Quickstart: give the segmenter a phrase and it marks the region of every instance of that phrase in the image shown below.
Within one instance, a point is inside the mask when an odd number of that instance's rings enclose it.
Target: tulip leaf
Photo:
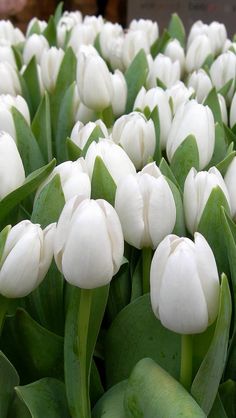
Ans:
[[[68,157],[70,161],[75,161],[82,156],[82,150],[68,137],[66,140],[66,145]]]
[[[227,143],[231,143],[232,141],[236,146],[236,136],[234,132],[229,127],[223,123],[223,125],[226,141],[227,139]]]
[[[168,27],[168,32],[172,38],[176,38],[180,43],[183,48],[185,47],[185,42],[186,38],[185,29],[182,21],[178,15],[177,13],[173,13],[170,20]]]
[[[171,190],[175,201],[176,213],[176,220],[174,228],[172,233],[175,234],[179,236],[185,236],[186,234],[185,221],[184,217],[184,213],[182,199],[181,195],[176,185],[167,178],[166,178]]]
[[[99,140],[99,138],[104,138],[104,135],[100,127],[98,126],[96,126],[90,135],[86,143],[83,148],[81,156],[85,157],[86,154],[88,149],[92,142],[98,142]]]
[[[139,297],[142,296],[142,258],[140,257],[137,263],[133,273],[132,276],[132,283],[131,298],[131,302],[132,302]]]
[[[27,90],[27,102],[29,106],[31,117],[32,118],[35,114],[39,105],[41,98],[40,86],[39,82],[37,66],[36,58],[37,57],[33,56],[23,73],[23,79],[24,79]]]
[[[18,47],[16,46],[18,45],[11,45],[11,48],[13,52],[14,56],[18,71],[20,71],[22,67],[23,63],[22,62],[22,55]]]
[[[0,414],[1,418],[7,418],[8,414],[8,409],[13,399],[14,393],[14,387],[19,384],[19,377],[17,372],[14,367],[1,350],[0,352]]]
[[[230,164],[236,155],[236,151],[232,151],[221,161],[216,165],[216,167],[220,172],[222,176],[226,176],[225,175]]]
[[[101,157],[97,156],[95,160],[92,176],[91,185],[91,194],[93,199],[103,199],[107,200],[110,204],[114,206],[116,189],[116,185],[114,181],[106,167]]]
[[[167,88],[167,87],[161,79],[157,78],[156,79],[156,86],[161,88],[161,89],[165,91]]]
[[[17,109],[13,107],[12,110],[12,114],[15,126],[16,132],[17,142],[17,146],[22,159],[26,175],[30,174],[33,171],[43,166],[45,163],[38,144],[28,124],[25,119],[22,115]]]
[[[227,148],[223,126],[217,122],[215,126],[215,145],[213,155],[208,167],[211,167],[217,164],[226,158]]]
[[[50,108],[49,97],[46,91],[45,94],[39,106],[32,123],[32,131],[36,138],[45,161],[50,161],[52,158],[52,148],[51,125],[51,121]]]
[[[220,397],[218,393],[217,395],[211,410],[208,416],[208,418],[229,418],[229,417],[226,413]]]
[[[24,402],[19,399],[15,392],[14,398],[9,408],[8,414],[7,418],[32,418],[32,416]]]
[[[106,59],[103,56],[101,48],[100,43],[100,33],[98,33],[94,41],[93,47],[94,45],[94,47],[97,51],[101,57],[103,57],[104,61]]]
[[[29,316],[29,314],[24,310],[19,307],[13,316],[7,316],[2,336],[2,346],[5,353],[6,353],[18,370],[22,380],[30,380],[48,376],[63,378],[63,338],[51,332],[42,326]]]
[[[198,172],[199,168],[199,154],[197,145],[195,137],[192,135],[188,135],[184,140],[179,146],[176,150],[174,154],[170,163],[170,167],[174,174],[181,188],[183,188],[186,177],[189,171],[194,166]]]
[[[209,74],[209,70],[214,60],[214,57],[212,53],[208,54],[201,67]]]
[[[44,30],[42,34],[47,40],[50,46],[50,47],[58,45],[57,44],[57,37],[56,24],[53,16],[50,16],[47,26]]]
[[[231,79],[217,92],[220,93],[225,99],[232,85],[234,80],[232,79]]]
[[[231,317],[232,306],[229,286],[226,275],[222,274],[219,310],[214,335],[208,351],[192,383],[191,392],[193,396],[204,411],[208,415],[212,407],[217,394],[219,385],[224,369],[226,361]]]
[[[164,157],[163,156],[160,162],[159,167],[159,168],[162,174],[170,180],[171,180],[172,184],[173,182],[178,189],[179,187],[179,185],[170,167],[166,161]]]
[[[128,91],[127,94],[126,110],[125,113],[129,113],[132,111],[135,99],[142,86],[145,84],[148,72],[148,64],[147,60],[146,55],[143,49],[141,49],[134,58],[128,69],[126,70],[125,75],[127,86]]]
[[[172,332],[162,326],[160,322],[154,315],[151,308],[149,293],[136,299],[119,313],[108,330],[105,348],[105,363],[107,383],[109,387],[117,383],[122,380],[127,379],[136,363],[141,359],[148,356],[157,362],[173,376],[178,378],[180,367],[180,345],[181,339],[179,335]]]
[[[110,285],[110,289],[109,294],[106,311],[106,319],[111,323],[120,311],[129,303],[130,299],[131,288],[130,282],[129,265],[127,259],[126,261],[119,270],[117,274],[113,278]]]
[[[219,124],[222,123],[222,119],[220,106],[218,97],[216,91],[215,87],[213,87],[211,91],[209,93],[204,101],[204,105],[209,107],[210,108],[212,112],[214,117],[215,123],[218,122]]]
[[[156,144],[155,151],[153,157],[153,158],[157,165],[159,165],[162,156],[161,152],[160,139],[160,122],[158,109],[157,105],[150,114],[149,118],[147,119],[152,119],[155,129]]]
[[[41,33],[40,26],[38,20],[35,20],[29,31],[28,33],[27,31],[27,37],[29,37],[34,34],[36,34],[40,35]]]
[[[55,160],[53,160],[45,166],[40,168],[29,175],[26,179],[23,185],[12,192],[0,201],[0,222],[2,222],[11,210],[19,204],[20,202],[37,189],[42,182],[51,172],[55,166]]]
[[[43,416],[49,418],[70,418],[70,416],[66,400],[64,383],[59,380],[49,377],[44,378],[24,386],[17,386],[15,389],[18,396],[24,403],[27,407],[31,414],[33,418],[42,418]]]
[[[236,416],[236,405],[235,401],[236,397],[236,382],[232,380],[229,380],[220,385],[219,391],[221,399],[228,417],[232,418]]]
[[[82,374],[81,376],[82,368],[80,354],[77,346],[80,341],[81,331],[83,330],[78,329],[78,320],[81,298],[81,290],[75,286],[68,285],[67,289],[68,291],[65,331],[64,360],[65,379],[67,398],[70,411],[73,416],[81,416],[81,399],[82,395],[81,390]],[[89,318],[89,323],[86,347],[86,381],[82,383],[87,386],[89,381],[91,365],[93,355],[96,341],[98,336],[106,305],[109,291],[109,286],[104,286],[99,288],[91,290],[91,310]],[[86,386],[85,388],[86,392],[88,389]]]
[[[162,417],[175,418],[179,417],[186,418],[192,417],[201,418],[206,418],[206,415],[190,394],[185,390],[183,386],[150,358],[144,358],[137,363],[132,372],[128,382],[124,397],[124,407],[127,418],[156,417]]]
[[[107,391],[101,398],[95,406],[92,412],[92,418],[126,418],[124,410],[123,402],[125,390],[127,386],[127,380],[120,382]]]
[[[171,36],[165,28],[161,36],[162,37],[157,38],[157,40],[152,44],[151,49],[151,54],[153,58],[153,59],[160,53],[164,52],[165,49],[167,45],[171,38]]]
[[[54,13],[54,20],[56,27],[62,15],[63,9],[63,1],[59,2]]]

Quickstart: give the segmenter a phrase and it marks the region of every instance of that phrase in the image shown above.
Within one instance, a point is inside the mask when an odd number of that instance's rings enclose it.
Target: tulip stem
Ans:
[[[0,295],[0,336],[1,334],[4,322],[5,317],[9,303],[9,299],[4,297],[5,296]]]
[[[190,389],[192,381],[192,352],[193,346],[192,335],[182,335],[181,338],[181,358],[180,379],[180,383],[188,390]]]
[[[81,410],[80,418],[90,418],[91,414],[89,392],[90,370],[90,364],[87,364],[88,333],[90,316],[91,309],[92,295],[92,290],[84,289],[80,289],[80,300],[78,318],[78,350],[80,366],[79,381],[80,379],[80,395],[79,393]]]
[[[152,249],[149,247],[144,247],[142,250],[142,268],[143,288],[143,294],[151,292],[150,291],[150,269],[152,257]]]

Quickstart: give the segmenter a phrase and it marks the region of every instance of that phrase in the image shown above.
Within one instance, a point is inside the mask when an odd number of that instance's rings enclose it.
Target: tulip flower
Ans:
[[[180,65],[179,61],[172,62],[172,60],[168,57],[160,53],[159,53],[154,60],[149,73],[147,81],[148,87],[155,87],[156,85],[156,80],[159,79],[166,87],[170,87],[175,84],[179,79],[180,81]]]
[[[196,100],[200,103],[202,103],[212,89],[213,87],[211,80],[207,73],[203,69],[199,69],[199,70],[194,71],[190,76],[188,80],[188,87],[192,87],[194,89],[196,96]]]
[[[136,112],[129,113],[131,114],[121,116],[115,123],[113,127],[112,133],[112,137],[115,143],[120,144],[135,165],[136,169],[140,169],[147,163],[148,159],[154,155],[156,144],[156,140],[155,129],[154,124],[152,120],[147,121],[145,117],[142,113]]]
[[[179,107],[174,117],[167,141],[167,146],[166,150],[169,161],[171,161],[175,153],[179,146],[185,139],[189,135],[194,135],[195,137],[199,155],[199,165],[200,169],[204,168],[210,161],[213,154],[215,143],[215,131],[214,118],[212,112],[209,107],[199,104],[194,100],[192,100]]]
[[[215,167],[211,167],[208,172],[206,171],[197,172],[194,168],[190,170],[186,178],[184,186],[184,195],[183,199],[185,215],[186,225],[188,230],[193,234],[197,229],[202,215],[210,195],[214,188],[219,187],[230,209],[230,200],[228,192],[226,186],[222,177],[219,171]]]
[[[88,122],[88,123],[84,125],[83,123],[78,120],[74,126],[71,133],[70,137],[73,142],[82,150],[86,144],[90,136],[95,128],[98,127],[100,128],[104,136],[104,137],[108,138],[109,134],[107,130],[106,126],[102,120],[100,119],[99,119],[94,122]]]
[[[196,37],[191,43],[187,50],[186,57],[186,71],[191,72],[200,68],[204,63],[208,56],[212,53],[211,46],[208,36],[203,34]]]
[[[112,51],[112,47],[113,43],[116,39],[124,37],[123,36],[123,30],[122,26],[117,23],[106,22],[103,26],[100,33],[99,37],[99,41],[102,55],[105,60],[108,61],[110,60],[110,55]]]
[[[119,219],[113,207],[106,200],[81,200],[81,197],[76,196],[67,202],[61,214],[58,222],[55,236],[54,253],[55,260],[58,267],[68,282],[83,289],[91,289],[106,285],[118,271],[122,262],[124,247],[123,235]]]
[[[11,22],[9,21],[11,20],[0,20],[0,39],[1,39],[5,41],[5,45],[15,45],[19,43],[24,42],[25,38],[23,34],[19,28],[15,28]]]
[[[19,95],[15,97],[10,95],[0,95],[0,124],[1,130],[3,130],[11,135],[14,140],[16,141],[16,132],[14,122],[12,115],[11,110],[14,107],[20,112],[25,119],[28,124],[30,124],[30,118],[29,109],[27,104],[24,98],[20,96]]]
[[[120,70],[115,70],[114,74],[111,74],[111,78],[113,90],[113,94],[111,98],[111,104],[114,116],[117,117],[123,114],[124,113],[127,99],[127,84],[125,78],[123,74]]]
[[[164,52],[165,55],[170,58],[173,63],[176,61],[178,61],[180,65],[181,74],[183,74],[185,69],[185,55],[184,50],[180,43],[177,39],[174,39],[168,42]]]
[[[235,186],[236,166],[236,157],[234,157],[227,169],[224,179],[229,196],[230,203],[232,214],[232,216],[235,220],[236,214],[236,190]]]
[[[0,78],[2,81],[0,84],[0,94],[10,94],[14,96],[15,96],[21,93],[21,88],[19,78],[17,72],[17,70],[12,65],[7,62],[0,62]]]
[[[221,117],[224,124],[227,125],[228,125],[228,113],[227,109],[226,102],[225,98],[219,92],[217,95],[220,108],[221,113]]]
[[[25,64],[29,63],[33,56],[35,56],[37,63],[39,64],[41,60],[41,57],[44,51],[49,49],[49,45],[47,39],[42,35],[33,34],[26,40],[23,51],[23,60]]]
[[[53,252],[53,240],[55,228],[55,224],[50,224],[43,231],[39,225],[31,223],[29,220],[25,220],[12,227],[7,227],[9,230],[1,259],[0,276],[0,294],[9,298],[17,298],[26,296],[38,286],[46,275],[52,260]]]
[[[77,23],[72,29],[70,37],[68,44],[73,50],[75,54],[78,54],[80,46],[82,45],[91,45],[93,44],[96,37],[96,32],[92,26],[81,24],[83,23]]]
[[[62,16],[59,20],[56,28],[57,32],[57,43],[60,48],[63,48],[66,40],[67,35],[77,23],[82,23],[82,14],[78,11],[76,12],[64,12]]]
[[[35,17],[33,17],[29,22],[26,29],[26,37],[29,37],[31,33],[33,27],[37,27],[37,33],[38,33],[42,34],[44,30],[45,30],[47,26],[47,22],[45,20],[41,20]]]
[[[224,24],[214,21],[209,25],[208,30],[208,36],[211,44],[211,48],[214,55],[220,54],[222,51],[227,38],[227,32]]]
[[[16,145],[14,139],[7,133],[3,131],[0,131],[0,199],[2,199],[7,195],[19,187],[24,183],[25,179],[25,173],[22,161]]]
[[[219,91],[228,81],[232,80],[231,86],[227,94],[227,101],[229,105],[234,93],[234,89],[236,69],[236,57],[234,53],[230,51],[228,51],[218,56],[211,66],[210,69],[210,76],[213,84]]]
[[[207,24],[205,24],[200,20],[199,20],[195,22],[194,23],[191,27],[190,30],[188,37],[187,43],[187,47],[188,49],[190,45],[195,38],[200,35],[208,35],[208,33],[209,29]]]
[[[150,46],[156,41],[159,35],[159,30],[157,22],[155,22],[149,19],[140,19],[138,20],[134,19],[130,22],[129,29],[135,31],[140,30],[145,32],[146,33],[149,45]]]
[[[16,63],[14,54],[12,49],[11,46],[7,45],[0,45],[0,62],[8,62],[12,67],[16,68]]]
[[[42,54],[40,64],[41,66],[42,80],[45,87],[48,91],[53,91],[55,87],[57,78],[62,61],[64,57],[64,52],[62,49],[58,49],[55,47],[51,47],[49,50],[45,49]]]
[[[150,284],[151,292],[151,302],[153,311],[155,315],[165,327],[175,332],[183,334],[192,334],[204,332],[210,324],[214,322],[218,313],[219,299],[219,279],[215,259],[212,250],[204,237],[199,233],[194,233],[194,242],[187,238],[179,237],[175,235],[170,235],[165,238],[156,249],[151,266]]]
[[[125,68],[128,68],[135,57],[140,50],[143,49],[147,55],[149,53],[150,47],[149,43],[148,36],[145,31],[141,30],[129,30],[125,35],[124,39],[122,55],[122,58]]]
[[[173,114],[174,115],[179,107],[183,104],[189,101],[189,100],[194,93],[194,89],[191,87],[186,87],[184,83],[181,81],[177,81],[175,84],[166,90],[166,93],[169,98],[169,102],[171,99],[171,103]]]
[[[230,127],[233,128],[235,126],[236,122],[236,94],[235,92],[231,103],[230,110]]]

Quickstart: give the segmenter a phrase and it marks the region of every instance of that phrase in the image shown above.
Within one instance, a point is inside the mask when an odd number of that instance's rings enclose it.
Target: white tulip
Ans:
[[[173,63],[177,61],[178,61],[180,65],[181,73],[182,74],[184,73],[185,65],[185,55],[184,50],[180,43],[177,39],[174,39],[168,42],[164,52],[164,54],[170,58]]]
[[[53,91],[55,87],[58,75],[62,61],[64,57],[64,51],[55,47],[52,47],[47,50],[45,48],[43,52],[42,52],[40,64],[41,66],[42,80],[45,87],[48,91]]]
[[[140,50],[143,49],[146,54],[148,54],[150,49],[148,38],[148,37],[145,31],[141,30],[130,30],[125,34],[123,46],[122,58],[125,68],[128,68],[135,57]]]
[[[227,38],[227,32],[224,24],[214,21],[209,25],[208,30],[208,36],[210,40],[211,46],[212,51],[214,55],[216,55],[222,52],[224,46]]]
[[[114,74],[111,74],[111,78],[113,90],[113,93],[111,97],[111,104],[114,116],[117,117],[121,115],[125,112],[126,103],[127,99],[127,92],[128,92],[126,80],[123,74],[120,70],[115,70]]]
[[[234,93],[235,80],[236,68],[236,56],[232,51],[228,51],[218,56],[211,66],[210,69],[210,74],[212,81],[213,85],[215,86],[217,90],[220,90],[228,81],[232,80],[231,86],[227,94],[227,101],[229,105]]]
[[[0,80],[3,80],[0,84],[0,94],[10,94],[14,96],[15,96],[21,93],[21,87],[19,79],[16,68],[7,62],[0,62]]]
[[[186,59],[186,71],[191,72],[200,68],[204,63],[208,56],[212,53],[211,46],[209,39],[207,35],[199,35],[192,41],[188,49],[187,48]]]
[[[90,136],[95,128],[98,127],[100,128],[105,138],[108,138],[109,136],[106,126],[102,120],[100,119],[99,119],[94,122],[89,122],[84,125],[81,121],[77,121],[72,130],[70,137],[73,142],[82,150],[86,144]]]
[[[195,70],[190,76],[187,83],[188,87],[192,87],[194,89],[196,96],[196,100],[200,103],[202,103],[212,89],[213,87],[210,77],[208,75],[205,70],[201,69],[197,70]]]
[[[37,63],[39,64],[41,60],[41,57],[44,51],[49,49],[49,45],[47,39],[42,35],[33,34],[26,40],[23,51],[23,60],[25,64],[29,63],[33,56],[35,56]]]
[[[68,44],[68,46],[71,46],[75,54],[77,54],[81,45],[91,45],[93,44],[96,37],[96,33],[93,27],[89,25],[86,25],[78,23],[72,29],[70,37]]]
[[[224,97],[220,94],[218,93],[217,95],[219,103],[221,113],[221,117],[224,124],[227,125],[228,125],[228,114],[227,110],[226,101]]]
[[[166,93],[169,98],[169,102],[171,100],[173,115],[174,115],[179,107],[183,104],[189,101],[190,97],[193,95],[194,91],[192,87],[186,87],[184,83],[181,81],[177,81],[175,84],[166,90]]]
[[[31,32],[33,28],[33,27],[37,27],[39,33],[42,34],[44,30],[45,30],[47,26],[47,22],[43,20],[39,20],[38,18],[34,17],[29,21],[29,22],[27,26],[26,33],[26,37],[27,37],[31,36]]]
[[[115,38],[111,39],[111,43],[110,47],[111,49],[109,57],[109,62],[112,69],[114,70],[118,69],[124,72],[125,70],[125,66],[123,62],[123,57],[122,59],[124,40],[124,36],[122,36]]]
[[[231,103],[230,110],[230,127],[233,128],[236,123],[236,92],[235,92]]]
[[[140,19],[138,20],[134,19],[130,22],[129,29],[130,29],[135,31],[140,30],[145,32],[146,33],[149,45],[150,46],[156,41],[159,35],[159,30],[157,22],[155,22],[149,19]]]
[[[15,97],[8,94],[6,95],[0,95],[0,124],[1,130],[5,131],[11,135],[16,142],[16,132],[13,117],[11,111],[13,107],[17,109],[22,115],[25,119],[28,124],[30,125],[30,118],[29,109],[27,104],[24,98],[20,96],[19,95]]]
[[[8,62],[12,67],[16,68],[16,63],[14,54],[12,49],[10,45],[0,45],[0,62]]]
[[[15,45],[21,42],[24,42],[25,38],[23,34],[19,28],[15,28],[12,23],[8,20],[0,20],[0,44],[11,45]]]
[[[198,20],[192,25],[188,36],[187,45],[187,49],[188,49],[190,45],[195,38],[200,35],[208,35],[209,28],[207,24],[205,24],[200,20]]]
[[[147,81],[147,84],[149,88],[154,87],[157,85],[157,81],[156,83],[157,77],[167,88],[172,86],[174,84],[179,80],[180,80],[180,65],[179,61],[172,62],[172,61],[169,57],[159,53],[154,60],[149,73]]]
[[[82,14],[78,11],[76,12],[64,12],[60,19],[59,19],[56,30],[57,30],[57,43],[60,48],[64,47],[65,42],[68,32],[70,32],[75,25],[79,23],[81,24],[82,22]]]
[[[114,41],[118,38],[123,37],[123,30],[122,26],[117,23],[106,22],[103,26],[99,35],[99,41],[102,54],[105,60],[109,61],[110,59],[110,55],[112,51],[112,46]]]
[[[236,216],[236,190],[235,186],[236,166],[236,157],[234,157],[228,167],[225,175],[224,178],[225,183],[228,191],[230,202],[232,214],[232,216],[235,220]]]

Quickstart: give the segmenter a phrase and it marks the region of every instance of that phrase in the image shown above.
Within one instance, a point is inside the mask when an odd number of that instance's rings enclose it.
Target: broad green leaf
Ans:
[[[162,80],[161,82],[161,79],[157,78],[156,78],[156,85],[164,90],[168,89],[167,88],[167,87]]]
[[[30,174],[33,171],[43,166],[45,163],[38,144],[28,124],[25,119],[22,115],[17,109],[13,107],[11,112],[13,117],[14,122],[16,131],[17,142],[17,146],[22,159],[26,175]]]
[[[120,311],[129,303],[130,299],[131,287],[129,273],[129,265],[127,260],[120,269],[118,273],[114,276],[110,284],[110,289],[109,294],[106,311],[106,319],[111,323]]]
[[[98,119],[102,119],[102,120],[105,124],[107,128],[112,128],[115,120],[115,117],[113,111],[112,106],[110,105],[102,111],[100,112],[98,112]]]
[[[0,222],[2,222],[9,212],[30,194],[36,190],[43,181],[51,172],[55,166],[55,160],[52,160],[49,164],[35,171],[28,176],[25,181],[23,185],[14,191],[9,194],[4,198],[0,202]]]
[[[56,27],[62,15],[63,9],[63,1],[59,2],[54,13],[54,20]]]
[[[206,58],[202,65],[202,67],[209,75],[209,70],[214,60],[214,55],[210,53]]]
[[[19,384],[19,377],[17,372],[14,367],[7,358],[1,350],[0,353],[0,414],[1,418],[7,418],[8,414],[8,409],[12,402],[14,394],[14,387]]]
[[[161,155],[160,136],[160,124],[158,108],[157,105],[150,114],[150,117],[147,119],[152,119],[153,123],[154,123],[156,140],[156,145],[154,154],[153,158],[157,165],[160,163],[162,154]]]
[[[20,71],[22,66],[22,56],[21,52],[17,46],[18,45],[11,45],[11,46],[14,56],[18,71]]]
[[[232,79],[228,81],[218,92],[219,93],[226,98],[227,94],[229,91],[232,85],[234,80]]]
[[[92,412],[92,418],[126,418],[123,405],[124,393],[127,386],[127,381],[122,381],[107,391],[101,398],[95,406]]]
[[[128,113],[132,111],[135,99],[142,86],[145,84],[148,72],[148,64],[147,60],[146,55],[142,48],[137,54],[128,68],[125,73],[125,77],[128,91],[127,96],[126,109],[125,113]]]
[[[30,35],[36,34],[40,35],[41,33],[40,26],[37,20],[36,20],[31,27],[27,37],[32,36]]]
[[[50,47],[58,45],[57,44],[57,37],[56,24],[53,16],[50,16],[47,26],[43,32],[44,37],[47,39],[50,46]]]
[[[174,228],[172,233],[177,235],[180,236],[185,236],[186,234],[183,205],[181,196],[180,192],[173,182],[167,178],[166,179],[172,192],[174,198],[176,209],[176,220]]]
[[[179,187],[178,183],[169,165],[163,156],[160,162],[159,168],[162,174],[170,180],[171,180],[172,184],[173,182],[178,189]]]
[[[116,185],[114,181],[102,160],[98,155],[95,160],[92,176],[91,185],[91,194],[93,199],[103,199],[107,200],[110,204],[114,205],[116,189]]]
[[[170,167],[174,174],[181,188],[183,188],[186,177],[189,171],[194,166],[198,172],[199,168],[199,154],[197,145],[195,137],[192,135],[188,135],[184,140],[179,146],[176,150],[171,160]]]
[[[62,100],[59,112],[59,116],[57,124],[57,129],[55,135],[55,139],[56,153],[58,164],[68,159],[67,156],[66,139],[71,133],[73,127],[74,121],[74,102],[73,104],[74,98],[75,84],[73,83],[67,90]]]
[[[19,399],[15,392],[13,401],[9,407],[8,415],[7,418],[32,418],[32,416],[28,409],[24,403],[24,402]]]
[[[157,38],[157,40],[152,44],[151,49],[151,54],[154,59],[159,53],[165,52],[164,51],[168,43],[171,38],[171,36],[168,32],[167,30],[164,30],[161,36],[162,37]]]
[[[208,418],[229,418],[228,414],[227,416],[225,410],[220,397],[218,393],[217,395],[212,408],[208,416]]]
[[[74,161],[75,161],[82,156],[82,150],[68,137],[66,140],[66,144],[67,152],[66,150],[69,160]]]
[[[220,106],[218,98],[215,87],[213,87],[211,91],[209,93],[204,101],[204,105],[209,107],[212,111],[214,118],[216,124],[217,121],[220,125],[222,123],[222,119]]]
[[[50,376],[62,378],[63,374],[63,338],[51,332],[37,323],[36,321],[32,319],[26,311],[20,308],[16,312],[14,315],[6,318],[3,333],[2,343],[3,349],[17,368],[22,380],[28,380],[37,379],[43,377]]]
[[[150,358],[144,358],[137,363],[132,372],[128,382],[124,397],[124,403],[125,417],[130,418],[137,418],[146,417],[151,418],[158,417],[179,418],[177,417],[186,418],[192,417],[199,418],[206,418],[206,415],[193,398],[184,388],[181,384]]]
[[[236,382],[232,380],[227,380],[227,381],[220,385],[219,392],[221,400],[223,404],[228,417],[230,418],[234,418],[236,415],[236,401],[235,403],[236,397]]]
[[[142,258],[140,257],[137,264],[136,265],[134,272],[132,275],[132,283],[131,298],[131,302],[133,302],[133,301],[141,296],[142,296]]]
[[[178,15],[179,14],[173,13],[170,20],[168,28],[168,32],[172,38],[176,38],[180,43],[183,48],[185,47],[185,43],[186,39],[185,29],[182,21]]]
[[[107,384],[109,388],[122,380],[127,379],[136,363],[143,358],[148,356],[154,360],[176,378],[179,376],[180,364],[180,336],[163,327],[160,322],[154,315],[151,308],[149,293],[136,299],[122,310],[117,316],[108,331],[106,339],[105,352],[105,364]]]
[[[235,146],[236,144],[236,136],[234,132],[229,127],[223,123],[223,126],[226,140],[228,144],[232,142],[233,142]]]
[[[192,383],[191,392],[193,396],[204,411],[208,415],[212,407],[217,394],[219,385],[224,369],[226,361],[231,315],[232,308],[231,303],[230,289],[229,288],[227,278],[223,273],[222,276],[219,310],[214,335],[209,349]]]
[[[217,164],[222,161],[226,157],[227,149],[227,145],[225,140],[225,136],[223,126],[221,125],[217,122],[215,125],[215,145],[213,155],[208,167],[211,167]]]
[[[104,135],[100,127],[98,126],[96,126],[90,135],[84,147],[83,148],[81,156],[85,157],[86,154],[88,149],[92,142],[98,142],[99,138],[103,138],[104,136]]]
[[[47,377],[34,382],[25,386],[17,386],[15,390],[19,398],[24,402],[31,414],[33,418],[40,418],[44,417],[51,418],[70,418],[70,416],[66,400],[64,383],[58,380],[53,378]]]
[[[41,100],[40,84],[39,83],[37,65],[36,58],[37,57],[33,56],[26,68],[23,74],[23,78],[25,82],[27,89],[28,104],[29,106],[31,117],[32,119],[35,114]]]
[[[49,162],[52,158],[52,145],[51,124],[50,105],[48,95],[46,91],[45,94],[40,104],[33,120],[31,128],[34,135],[39,145],[42,154],[45,160]]]
[[[225,176],[227,170],[229,166],[236,154],[236,151],[232,151],[221,161],[216,165],[216,167],[220,172],[222,176]]]

